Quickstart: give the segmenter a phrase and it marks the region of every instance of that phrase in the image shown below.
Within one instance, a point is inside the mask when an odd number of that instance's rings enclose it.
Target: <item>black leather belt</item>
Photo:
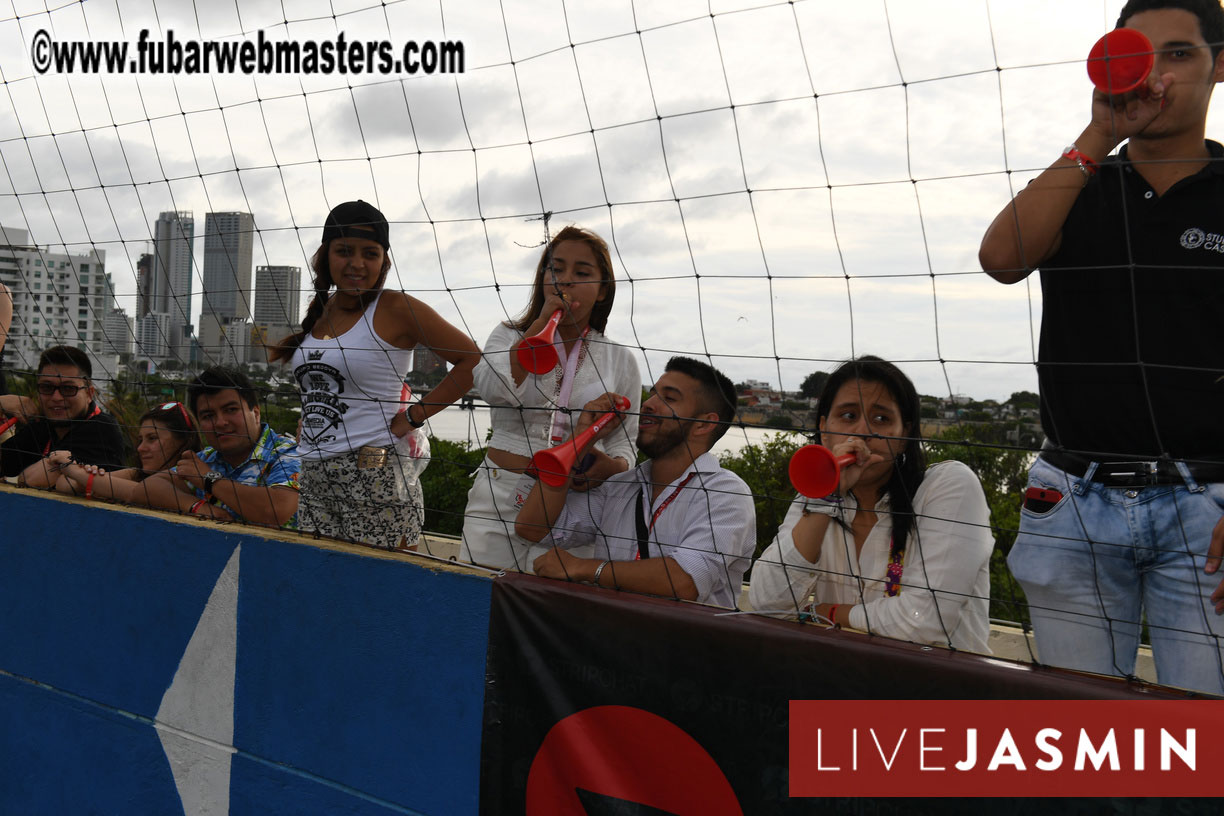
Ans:
[[[1090,480],[1110,487],[1133,488],[1157,485],[1172,485],[1183,484],[1184,480],[1176,462],[1163,460],[1152,460],[1099,462]],[[1051,449],[1041,451],[1041,458],[1072,476],[1083,477],[1094,460],[1071,452]],[[1201,484],[1217,482],[1224,482],[1224,462],[1185,462],[1194,481]]]

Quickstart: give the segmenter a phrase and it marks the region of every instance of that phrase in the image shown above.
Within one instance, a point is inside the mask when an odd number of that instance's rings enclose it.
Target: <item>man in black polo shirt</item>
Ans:
[[[1015,283],[1040,266],[1043,312],[1038,369],[1047,446],[1031,471],[1019,533],[1008,564],[1027,594],[1041,661],[1101,673],[1132,675],[1142,621],[1148,624],[1159,682],[1224,694],[1223,625],[1214,597],[1224,594],[1215,574],[1224,544],[1224,378],[1224,147],[1205,138],[1207,110],[1215,84],[1224,81],[1224,11],[1217,0],[1130,0],[1117,25],[1142,31],[1154,45],[1156,63],[1145,85],[1121,98],[1094,92],[1091,123],[1068,149],[999,214],[983,239],[979,257],[985,270],[1003,283]],[[1126,140],[1116,157],[1107,154]]]
[[[27,420],[17,433],[0,446],[0,471],[5,477],[17,476],[21,483],[34,487],[54,487],[61,467],[70,460],[85,464],[97,464],[109,469],[123,466],[124,450],[123,439],[115,419],[104,412],[95,404],[95,389],[91,383],[92,367],[87,355],[78,348],[60,345],[46,349],[40,356],[37,385],[39,397],[37,405],[31,400],[13,395],[0,397],[0,412]]]

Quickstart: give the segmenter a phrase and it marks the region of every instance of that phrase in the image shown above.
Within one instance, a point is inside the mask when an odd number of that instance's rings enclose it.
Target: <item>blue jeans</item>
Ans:
[[[1159,683],[1224,695],[1224,618],[1216,614],[1209,598],[1224,574],[1206,575],[1203,570],[1213,528],[1224,513],[1224,483],[1199,485],[1188,478],[1185,485],[1125,489],[1108,487],[1068,474],[1039,458],[1029,473],[1029,485],[1060,491],[1064,498],[1045,514],[1022,508],[1019,534],[1008,559],[1009,568],[1025,590],[1034,627],[1039,659],[1044,663],[1104,674],[1127,676],[1133,674],[1142,620],[1147,622]]]

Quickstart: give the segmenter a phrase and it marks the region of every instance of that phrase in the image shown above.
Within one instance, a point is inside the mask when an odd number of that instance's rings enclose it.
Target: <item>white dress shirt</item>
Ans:
[[[541,375],[527,374],[522,383],[516,387],[511,371],[510,355],[524,337],[518,330],[499,323],[485,344],[482,357],[474,372],[475,388],[491,407],[492,436],[488,443],[490,447],[529,457],[536,452],[555,446],[549,435],[560,385],[556,370]],[[628,348],[610,341],[601,333],[592,329],[587,336],[587,352],[576,372],[567,407],[576,411],[607,391],[628,397],[631,403],[620,427],[612,435],[596,444],[610,457],[623,459],[632,466],[636,459],[635,441],[638,427],[642,382],[634,353]],[[561,437],[569,437],[568,429],[564,429]]]
[[[552,542],[563,549],[594,544],[594,558],[630,561],[638,556],[637,516],[649,525],[651,516],[658,516],[649,535],[649,557],[672,557],[692,579],[698,589],[698,601],[734,609],[745,572],[755,549],[755,508],[751,492],[738,475],[722,468],[717,459],[707,452],[698,457],[680,477],[665,487],[646,513],[640,499],[643,489],[649,503],[651,491],[651,461],[614,476],[589,493],[569,493],[563,510],[552,528]],[[615,572],[614,562],[605,571]]]
[[[749,598],[754,610],[793,618],[813,594],[816,603],[855,604],[849,615],[852,628],[918,643],[946,645],[988,655],[989,563],[994,543],[986,500],[977,476],[962,462],[946,461],[929,467],[913,501],[916,520],[907,537],[900,593],[890,597],[885,594],[893,522],[885,499],[874,508],[879,517],[857,556],[850,528],[857,506],[852,495],[845,500],[844,526],[830,520],[817,563],[810,562],[796,549],[791,532],[802,515],[802,499],[795,499],[774,541],[753,566]]]

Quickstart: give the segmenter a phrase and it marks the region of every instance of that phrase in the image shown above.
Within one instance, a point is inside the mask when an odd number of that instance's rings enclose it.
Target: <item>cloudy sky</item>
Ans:
[[[755,378],[795,390],[806,375],[853,354],[873,353],[898,361],[926,393],[999,398],[1036,385],[1033,363],[1041,297],[1037,285],[1001,286],[981,274],[975,255],[984,228],[1012,194],[1077,136],[1087,122],[1090,93],[1082,58],[1118,14],[1118,0],[875,0],[789,3],[473,0],[433,2],[314,1],[210,3],[92,0],[47,11],[42,1],[0,5],[0,224],[28,229],[39,244],[104,248],[122,307],[134,312],[135,265],[162,210],[191,210],[200,236],[207,211],[250,210],[259,228],[255,264],[306,264],[329,206],[358,196],[376,203],[392,222],[393,282],[428,302],[482,343],[495,322],[522,310],[545,228],[574,223],[594,229],[611,242],[620,283],[608,335],[644,349],[644,376],[652,379],[672,352],[708,356],[736,380]],[[142,28],[187,39],[335,40],[463,41],[467,71],[459,76],[314,75],[176,77],[34,73],[29,45],[40,28],[56,39],[136,41]],[[195,311],[199,309],[201,237],[197,244]],[[1218,103],[1208,132],[1222,133]]]

